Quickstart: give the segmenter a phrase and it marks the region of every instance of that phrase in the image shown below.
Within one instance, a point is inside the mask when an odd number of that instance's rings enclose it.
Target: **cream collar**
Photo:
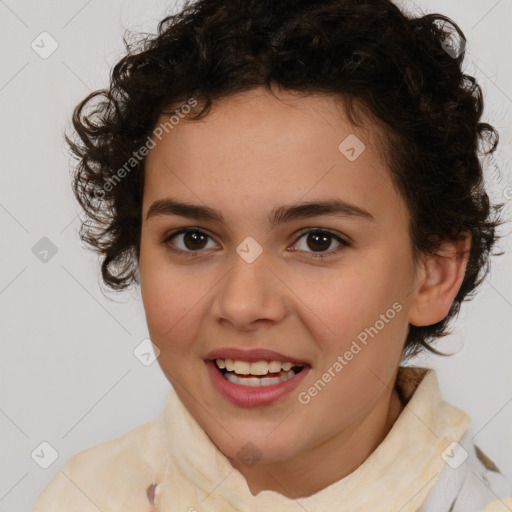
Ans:
[[[273,491],[263,491],[256,496],[252,495],[242,474],[231,466],[227,458],[217,448],[183,405],[173,389],[169,394],[162,419],[167,438],[168,452],[155,501],[155,511],[180,510],[190,512],[210,511],[214,512],[257,511],[261,510],[324,512],[328,510],[366,511],[371,510],[399,510],[403,512],[417,511],[425,501],[445,463],[440,454],[451,442],[460,440],[469,427],[470,419],[467,413],[442,400],[435,371],[431,369],[400,367],[397,383],[406,406],[386,437],[370,456],[351,474],[310,497],[293,500]]]

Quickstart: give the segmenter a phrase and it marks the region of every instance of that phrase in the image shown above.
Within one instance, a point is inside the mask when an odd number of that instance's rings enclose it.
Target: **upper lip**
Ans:
[[[228,359],[245,361],[249,362],[264,361],[272,361],[289,362],[304,365],[309,365],[309,363],[303,360],[298,359],[292,356],[288,356],[274,351],[261,348],[257,348],[246,350],[247,349],[227,348],[220,348],[212,351],[207,354],[206,359],[216,360],[217,359]]]

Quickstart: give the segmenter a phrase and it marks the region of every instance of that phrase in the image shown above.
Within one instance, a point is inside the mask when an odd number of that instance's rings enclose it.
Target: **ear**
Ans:
[[[465,272],[471,246],[471,233],[462,233],[460,238],[446,239],[436,254],[424,256],[419,266],[419,280],[414,291],[415,295],[409,314],[409,323],[416,326],[424,326],[431,325],[443,320],[447,315],[460,288],[465,276]]]

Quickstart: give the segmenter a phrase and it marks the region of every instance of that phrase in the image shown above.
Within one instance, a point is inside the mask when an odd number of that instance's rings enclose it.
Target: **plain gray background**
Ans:
[[[75,105],[91,91],[107,86],[110,68],[123,54],[122,38],[125,28],[153,33],[160,18],[181,4],[152,0],[67,0],[0,0],[0,121],[1,147],[0,227],[1,231],[0,316],[2,355],[0,361],[0,511],[28,511],[43,488],[68,458],[79,451],[121,435],[160,414],[170,386],[156,363],[145,367],[132,352],[148,336],[143,308],[136,290],[107,298],[100,291],[98,258],[83,247],[77,235],[80,212],[71,191],[69,176],[70,157],[62,139]],[[444,398],[471,415],[477,443],[512,482],[512,274],[511,237],[506,237],[499,246],[508,253],[494,260],[492,271],[475,299],[464,306],[453,334],[437,347],[458,352],[450,358],[425,357],[415,363],[435,367]],[[465,71],[478,77],[485,93],[485,119],[500,131],[501,143],[495,164],[488,167],[489,189],[494,200],[507,201],[507,216],[512,217],[511,131],[512,121],[512,64],[510,59],[512,7],[511,0],[417,0],[399,2],[404,8],[443,13],[453,18],[466,34],[469,46]],[[46,470],[40,466],[52,451],[41,442],[49,443],[59,456]],[[46,59],[40,55],[58,43],[58,48]],[[41,261],[41,248],[55,248]],[[511,232],[510,225],[501,230],[503,236]]]

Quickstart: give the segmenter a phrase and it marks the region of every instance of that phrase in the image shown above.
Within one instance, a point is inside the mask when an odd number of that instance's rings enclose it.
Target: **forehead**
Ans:
[[[359,204],[376,216],[386,215],[391,218],[405,215],[405,206],[394,188],[383,152],[385,142],[380,126],[367,118],[361,127],[354,127],[347,118],[341,100],[329,95],[308,95],[282,91],[274,95],[261,87],[225,98],[213,104],[211,111],[201,121],[190,121],[184,116],[170,128],[167,114],[161,116],[156,126],[169,126],[158,139],[153,137],[156,145],[147,156],[145,170],[144,211],[148,209],[151,202],[170,196],[195,203],[201,202],[223,210],[224,216],[246,214],[252,217],[286,203],[338,197],[354,204]]]

